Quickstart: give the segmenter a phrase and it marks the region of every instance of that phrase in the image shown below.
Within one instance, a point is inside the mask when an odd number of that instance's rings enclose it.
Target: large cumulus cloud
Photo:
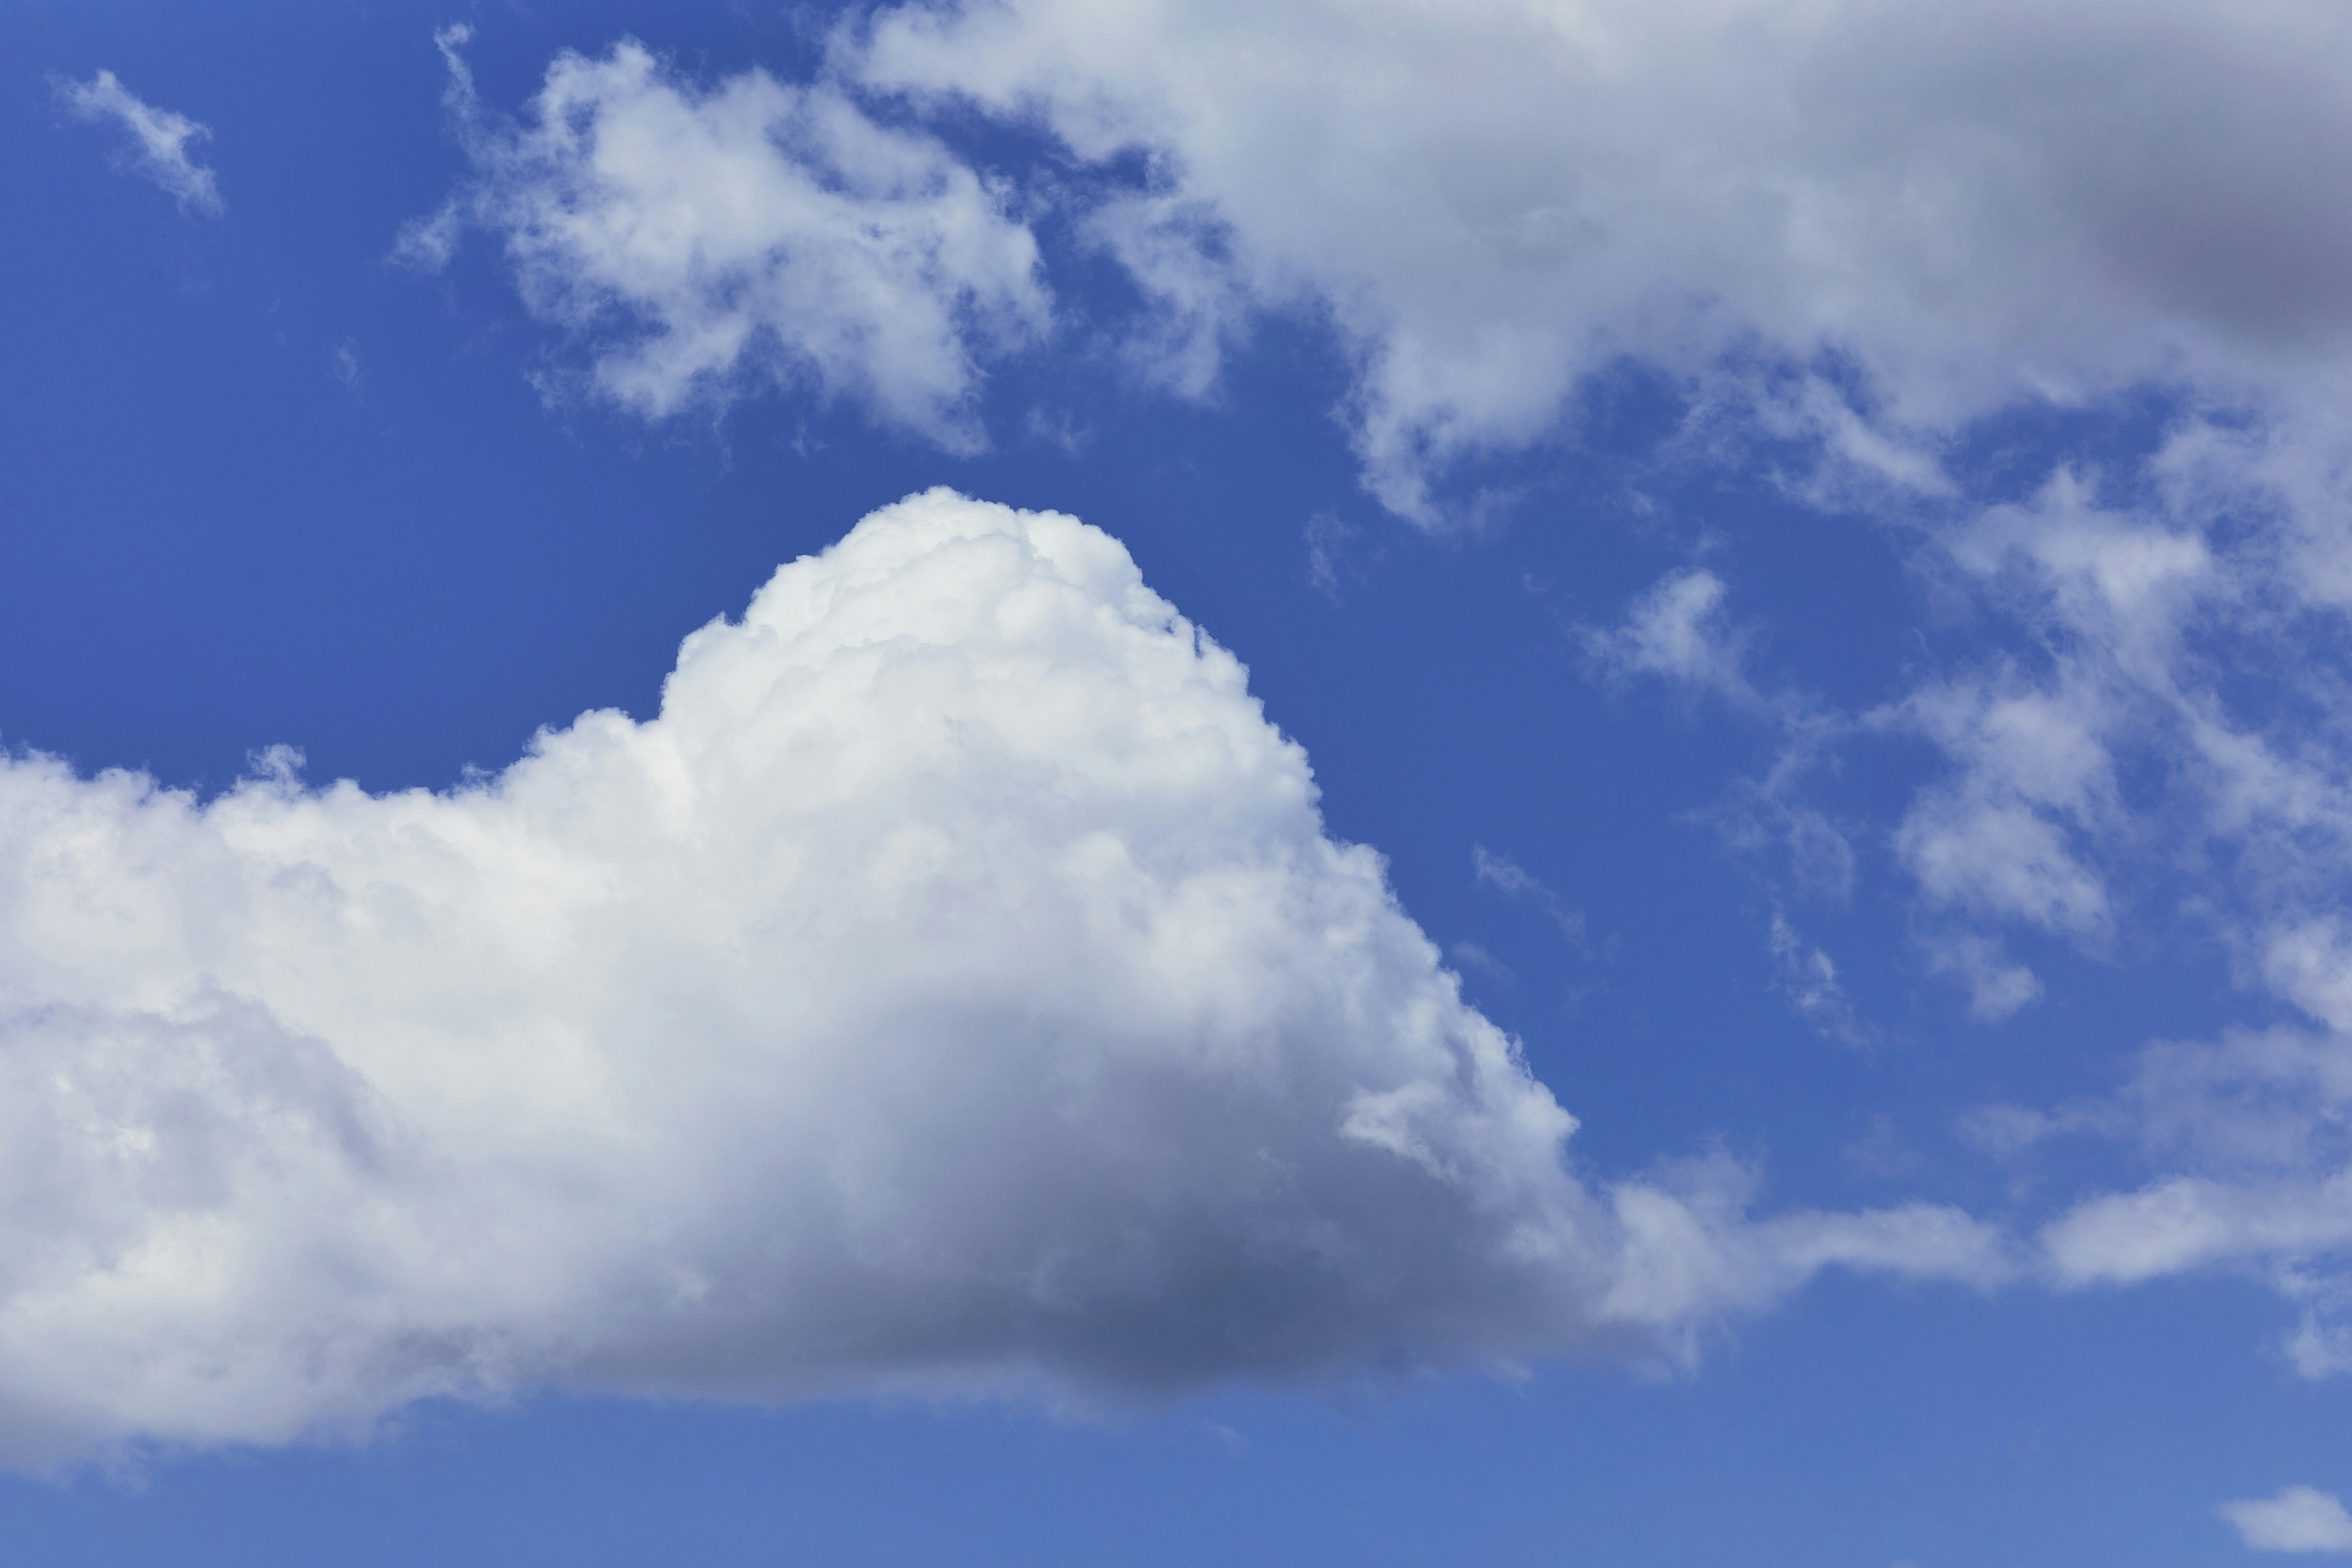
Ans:
[[[36,753],[0,767],[0,1459],[37,1465],[115,1439],[268,1441],[364,1424],[404,1399],[534,1385],[777,1398],[882,1390],[1010,1390],[1083,1404],[1159,1397],[1235,1376],[1284,1382],[1602,1349],[1667,1352],[1723,1311],[1763,1304],[1827,1262],[1990,1281],[2004,1269],[1998,1237],[1945,1209],[1744,1219],[1738,1173],[1717,1167],[1596,1193],[1563,1160],[1574,1122],[1457,986],[1387,888],[1377,854],[1326,837],[1307,759],[1263,717],[1238,664],[1147,588],[1121,546],[1090,526],[929,492],[870,517],[830,552],[782,568],[743,615],[689,637],[654,720],[589,712],[506,771],[439,794],[305,788],[286,754],[208,803],[124,772],[87,779]]]

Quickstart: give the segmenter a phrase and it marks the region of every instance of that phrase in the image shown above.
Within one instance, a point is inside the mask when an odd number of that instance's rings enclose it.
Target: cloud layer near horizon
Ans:
[[[502,773],[441,794],[303,788],[288,756],[209,803],[121,772],[88,780],[37,754],[0,761],[0,1459],[38,1466],[113,1441],[272,1441],[364,1425],[407,1398],[566,1386],[767,1399],[874,1392],[1018,1391],[1082,1405],[1164,1396],[1234,1377],[1290,1382],[1580,1352],[1672,1354],[1721,1313],[1764,1304],[1828,1262],[1992,1283],[2007,1268],[1995,1233],[1940,1208],[1744,1219],[1739,1173],[1701,1163],[1676,1178],[1591,1191],[1562,1162],[1573,1121],[1478,1013],[1388,889],[1378,855],[1324,835],[1306,757],[1264,719],[1240,666],[1149,590],[1117,542],[1076,521],[928,493],[871,516],[833,550],[782,568],[742,616],[688,637],[655,720],[590,712]]]

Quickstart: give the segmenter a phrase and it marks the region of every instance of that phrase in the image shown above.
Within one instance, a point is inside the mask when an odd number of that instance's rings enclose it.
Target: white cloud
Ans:
[[[1152,166],[1149,188],[1115,198],[1100,218],[1108,247],[1160,306],[1145,331],[1176,381],[1198,385],[1248,311],[1306,306],[1329,316],[1356,363],[1347,415],[1372,489],[1399,512],[1434,521],[1430,482],[1459,459],[1555,434],[1579,380],[1624,355],[1685,375],[1744,378],[1761,361],[1803,391],[1750,389],[1853,470],[1922,495],[1945,490],[1936,438],[1972,416],[2016,403],[2072,403],[2143,383],[2191,384],[2236,395],[2339,372],[2352,331],[2352,291],[2339,265],[2352,222],[2313,192],[2307,173],[2352,148],[2352,116],[2330,72],[2352,24],[2323,0],[2227,6],[2005,1],[1930,22],[1897,0],[1429,5],[1298,0],[1245,5],[1004,0],[887,10],[836,54],[868,84],[1034,120],[1088,164],[1139,150]]]
[[[1614,1188],[1613,1209],[1630,1242],[1621,1272],[1612,1284],[1607,1304],[1612,1314],[1683,1335],[1687,1352],[1697,1328],[1726,1305],[1763,1306],[1822,1267],[1834,1265],[1919,1277],[1958,1279],[1984,1289],[2009,1280],[2016,1268],[1999,1234],[1953,1208],[1921,1205],[1859,1214],[1800,1213],[1748,1222],[1740,1210],[1748,1191],[1737,1167],[1714,1158],[1664,1171],[1659,1181]]]
[[[2352,1175],[2326,1181],[2238,1184],[2178,1175],[2134,1193],[2099,1197],[2081,1204],[2047,1227],[2042,1239],[2062,1283],[2133,1283],[2230,1261],[2336,1250],[2352,1242]]]
[[[217,216],[224,210],[214,171],[193,161],[188,146],[211,136],[209,128],[184,115],[145,102],[123,86],[110,70],[100,69],[87,82],[68,81],[57,84],[59,97],[79,119],[115,122],[131,136],[129,167],[172,195],[183,208]]]
[[[658,419],[692,405],[716,406],[765,384],[803,384],[862,405],[877,419],[964,452],[986,440],[972,408],[983,356],[1035,342],[1051,316],[1034,238],[998,191],[931,136],[877,123],[835,85],[789,86],[755,68],[704,87],[626,40],[598,59],[562,53],[519,121],[483,110],[458,49],[470,35],[460,27],[437,36],[452,69],[451,110],[474,174],[444,210],[404,229],[396,255],[428,268],[445,262],[469,224],[497,237],[530,308],[589,345],[593,390],[635,412]]]
[[[2044,991],[2041,981],[2028,967],[2010,961],[1999,942],[1977,932],[1962,931],[1923,940],[1931,971],[1955,978],[1969,989],[1970,1015],[1980,1022],[1999,1023],[2040,1000]]]
[[[2099,931],[2106,924],[2109,902],[2097,877],[2074,856],[2060,827],[2030,808],[2010,801],[1972,798],[1964,791],[1928,793],[1907,812],[1895,843],[1931,901],[1955,903],[1987,913],[2015,917],[2056,931],[2085,933]]]
[[[2125,1286],[2199,1271],[2228,1269],[2261,1278],[2300,1311],[2297,1324],[2283,1343],[2289,1363],[2305,1378],[2319,1379],[2352,1372],[2352,1169],[2326,1176],[2169,1175],[2137,1191],[2098,1195],[2079,1203],[2044,1227],[2038,1240],[2048,1276],[2062,1289],[2095,1285]]]
[[[2116,890],[2169,866],[2197,868],[2189,905],[2246,973],[2313,1017],[2339,1029],[2352,1021],[2352,948],[2341,941],[2343,877],[2352,869],[2352,716],[2332,574],[2318,549],[2352,550],[2352,498],[2324,494],[2209,426],[2192,422],[2173,437],[2137,481],[2133,505],[2109,501],[2101,484],[2063,468],[2027,502],[1983,511],[1944,537],[1942,559],[1953,583],[1977,596],[1990,631],[2015,650],[1927,683],[1864,721],[1870,727],[1927,738],[1949,760],[1950,773],[1916,797],[1895,840],[1928,898],[1990,920],[2020,921],[2095,945],[2125,917]]]
[[[742,1398],[1002,1390],[1087,1405],[1160,1397],[1224,1380],[1324,1381],[1380,1368],[1491,1364],[1578,1349],[1682,1354],[1724,1313],[1760,1306],[1827,1265],[1994,1284],[2013,1268],[2000,1233],[1939,1207],[1747,1220],[1747,1176],[1721,1163],[1591,1193],[1562,1163],[1573,1121],[1481,1015],[1389,891],[1378,855],[1325,836],[1306,757],[1265,720],[1238,664],[1148,589],[1117,542],[1076,521],[930,492],[869,517],[833,550],[782,568],[743,616],[688,637],[655,719],[589,712],[506,771],[441,794],[304,788],[286,751],[209,803],[120,771],[87,780],[37,754],[0,762],[0,1460],[39,1465],[111,1441],[270,1441],[355,1427],[419,1394],[481,1396],[533,1385]]]
[[[2254,1551],[2352,1552],[2352,1519],[2336,1496],[2306,1486],[2287,1486],[2273,1498],[2221,1503],[2216,1510],[2239,1531],[2246,1547]]]
[[[1587,629],[1582,636],[1586,650],[1598,673],[1614,680],[1646,676],[1686,683],[1747,707],[1763,705],[1742,668],[1748,637],[1729,625],[1722,608],[1728,588],[1717,574],[1702,567],[1670,573],[1630,605],[1623,624],[1609,630]]]
[[[1130,337],[1148,375],[1186,395],[1208,394],[1224,352],[1266,310],[1301,310],[1335,327],[1355,369],[1344,411],[1371,489],[1396,511],[1434,522],[1433,486],[1459,460],[1555,437],[1581,380],[1627,357],[1680,376],[1769,434],[1817,445],[1832,493],[1951,497],[1942,445],[1967,420],[2014,405],[2068,405],[2147,384],[2187,386],[2232,404],[2309,406],[2340,379],[2352,333],[2352,294],[2334,264],[2348,228],[2301,174],[2352,142],[2352,120],[2322,64],[2350,26],[2320,0],[2236,6],[1994,4],[1932,29],[1895,0],[1676,0],[1662,5],[1293,1],[1245,6],[1011,1],[899,6],[848,26],[815,86],[784,88],[754,72],[704,93],[672,79],[614,80],[631,55],[560,59],[530,128],[496,132],[515,201],[490,226],[531,249],[541,290],[613,292],[671,352],[634,394],[649,410],[731,356],[737,326],[670,258],[707,237],[718,268],[837,239],[851,224],[808,195],[829,183],[899,217],[906,169],[941,191],[972,177],[928,138],[877,128],[851,100],[859,90],[957,103],[1044,128],[1094,179],[1039,176],[1087,240],[1121,267],[1149,302]],[[944,232],[979,237],[940,268],[1026,336],[1044,317],[1022,230],[973,185],[915,223],[920,249]],[[544,247],[540,218],[593,162],[595,221]],[[665,120],[685,130],[661,144],[688,171],[667,183],[614,171],[615,142],[653,145]],[[561,104],[595,114],[594,145],[544,117]],[[416,230],[420,255],[446,250],[448,225]],[[1114,174],[1115,160],[1141,153],[1141,183]],[[940,357],[974,374],[972,343]],[[776,312],[806,322],[809,299]]]
[[[1963,1133],[1990,1155],[2011,1159],[2052,1137],[2084,1134],[2131,1140],[2161,1174],[2136,1190],[2093,1194],[2076,1203],[2042,1228],[2038,1243],[2048,1276],[2061,1288],[2130,1284],[2196,1271],[2229,1269],[2263,1280],[2300,1310],[2300,1321],[2285,1345],[2291,1362],[2307,1377],[2352,1371],[2352,1037],[2276,1028],[2229,1033],[2217,1042],[2159,1042],[2144,1048],[2130,1077],[2115,1096],[2038,1110],[2014,1106],[1985,1107],[1964,1119]]]

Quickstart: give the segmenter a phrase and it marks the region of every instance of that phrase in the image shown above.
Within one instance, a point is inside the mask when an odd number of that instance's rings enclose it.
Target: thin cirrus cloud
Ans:
[[[1014,1392],[1087,1409],[1230,1382],[1320,1383],[1406,1366],[1490,1365],[1566,1352],[1685,1356],[1726,1314],[1764,1307],[1828,1265],[1992,1287],[2017,1269],[2001,1233],[1940,1206],[1748,1217],[1746,1173],[1719,1158],[1596,1188],[1564,1163],[1574,1121],[1478,1012],[1390,891],[1377,854],[1326,836],[1305,755],[1265,720],[1238,664],[1144,585],[1125,549],[1092,527],[931,491],[869,517],[832,550],[782,568],[742,616],[689,637],[653,720],[587,713],[500,774],[439,794],[305,788],[288,752],[209,803],[119,771],[86,780],[38,755],[0,760],[0,1459],[38,1468],[118,1444],[266,1442],[357,1427],[420,1395],[492,1396],[534,1386],[769,1400],[846,1394]]]
[[[600,58],[561,54],[519,120],[483,107],[460,51],[471,30],[458,26],[436,35],[452,73],[446,103],[473,173],[446,205],[403,230],[394,255],[428,269],[445,264],[468,227],[498,239],[532,312],[568,330],[590,348],[589,386],[628,410],[652,418],[724,405],[748,389],[780,384],[856,403],[879,421],[964,452],[986,444],[971,408],[985,357],[1034,343],[1052,312],[1031,231],[1007,213],[1005,197],[929,135],[877,124],[837,85],[787,86],[756,68],[702,89],[626,40]]]
[[[147,179],[174,197],[183,209],[217,216],[225,211],[214,171],[193,160],[190,144],[210,138],[209,128],[184,115],[150,104],[124,87],[110,70],[100,69],[87,81],[60,81],[55,84],[58,98],[78,119],[113,123],[128,134],[129,142],[122,167]]]

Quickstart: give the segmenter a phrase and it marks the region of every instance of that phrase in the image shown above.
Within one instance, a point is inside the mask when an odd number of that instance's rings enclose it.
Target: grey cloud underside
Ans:
[[[932,492],[872,516],[830,552],[782,568],[743,616],[688,638],[654,720],[590,712],[496,777],[442,794],[303,788],[286,757],[209,803],[120,772],[85,780],[35,754],[0,763],[0,1458],[40,1465],[113,1441],[269,1441],[352,1429],[421,1394],[484,1396],[541,1384],[767,1399],[871,1392],[1016,1392],[1081,1406],[1170,1396],[1234,1377],[1286,1384],[1574,1353],[1678,1356],[1725,1313],[1763,1306],[1829,1263],[1990,1285],[2011,1268],[1999,1235],[1943,1208],[1746,1219],[1741,1173],[1723,1165],[1596,1191],[1563,1163],[1572,1123],[1394,903],[1376,854],[1325,836],[1306,758],[1262,716],[1239,665],[1143,585],[1125,551],[1096,529]]]

